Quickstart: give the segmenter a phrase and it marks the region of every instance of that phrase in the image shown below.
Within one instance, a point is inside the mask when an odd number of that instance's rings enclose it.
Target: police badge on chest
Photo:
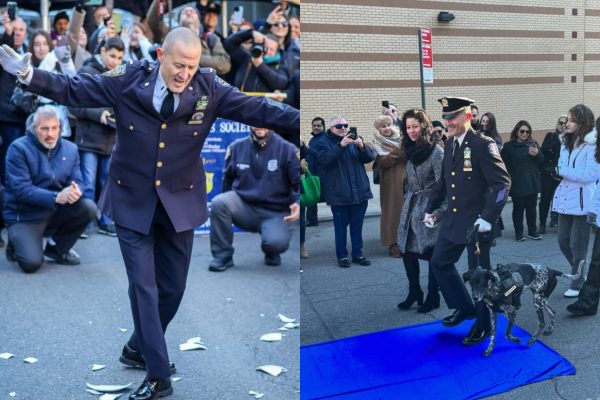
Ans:
[[[465,147],[464,152],[464,157],[463,171],[466,172],[471,172],[472,170],[471,154],[471,150],[469,147]]]

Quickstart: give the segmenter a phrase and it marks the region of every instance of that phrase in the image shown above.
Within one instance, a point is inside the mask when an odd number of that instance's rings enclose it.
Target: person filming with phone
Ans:
[[[350,127],[345,117],[341,116],[336,116],[330,119],[329,126],[322,139],[316,142],[312,150],[315,152],[321,173],[321,186],[326,187],[325,200],[331,207],[334,225],[336,255],[339,267],[346,268],[351,266],[346,245],[347,228],[350,227],[350,233],[352,248],[352,262],[366,267],[371,263],[363,254],[362,227],[369,199],[373,197],[364,165],[373,161],[375,157],[374,151],[369,147],[365,145],[363,139],[359,136],[355,127]]]

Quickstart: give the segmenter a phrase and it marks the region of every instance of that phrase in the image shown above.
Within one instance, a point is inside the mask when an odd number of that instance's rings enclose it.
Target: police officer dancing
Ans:
[[[170,31],[157,53],[159,63],[131,62],[101,75],[80,74],[72,77],[38,70],[30,65],[31,54],[20,55],[7,46],[0,47],[0,63],[5,71],[17,76],[21,84],[28,90],[70,107],[114,107],[117,124],[117,136],[108,176],[99,204],[100,209],[115,222],[120,246],[129,279],[129,294],[135,330],[123,350],[120,362],[146,370],[146,380],[128,399],[146,400],[169,395],[173,390],[169,376],[176,368],[169,361],[164,333],[175,314],[182,299],[192,252],[193,230],[207,219],[205,174],[200,153],[214,120],[219,117],[228,118],[253,126],[260,126],[272,129],[299,143],[299,110],[267,99],[246,96],[217,77],[213,69],[198,68],[202,49],[198,36],[190,28],[181,27]]]
[[[469,270],[474,269],[478,262],[484,268],[490,269],[490,244],[494,237],[495,226],[506,201],[510,186],[510,178],[493,139],[474,133],[471,127],[471,115],[470,104],[475,103],[471,99],[456,97],[445,97],[438,100],[443,106],[443,117],[448,129],[443,161],[442,177],[437,183],[426,210],[424,222],[429,228],[441,222],[440,233],[431,260],[432,268],[448,307],[455,310],[453,314],[443,319],[442,324],[447,327],[453,327],[467,319],[478,318],[463,341],[464,345],[473,345],[481,342],[490,335],[490,317],[484,303],[474,304],[455,266],[466,246],[467,247]],[[475,225],[479,225],[478,237],[481,254],[476,258],[474,244],[467,244],[467,232]],[[436,221],[432,212],[439,207],[447,199],[447,208],[440,221]]]

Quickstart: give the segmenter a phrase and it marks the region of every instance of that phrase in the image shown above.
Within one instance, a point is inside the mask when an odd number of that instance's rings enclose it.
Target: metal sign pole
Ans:
[[[423,72],[423,61],[422,44],[422,40],[421,29],[419,29],[418,32],[418,36],[419,58],[419,62],[420,80],[421,94],[421,98],[422,106],[423,110],[426,110],[425,95],[424,75]]]

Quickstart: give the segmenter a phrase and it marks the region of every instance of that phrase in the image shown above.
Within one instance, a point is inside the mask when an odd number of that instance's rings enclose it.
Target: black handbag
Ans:
[[[15,109],[18,113],[24,116],[27,116],[31,114],[39,107],[39,103],[38,96],[32,93],[24,91],[21,87],[17,85],[14,89],[10,99],[10,103]]]

